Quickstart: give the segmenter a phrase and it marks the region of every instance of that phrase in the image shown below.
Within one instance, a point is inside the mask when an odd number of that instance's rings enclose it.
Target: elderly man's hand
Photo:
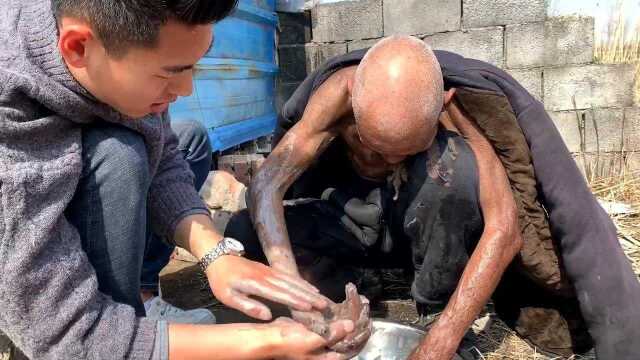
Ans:
[[[308,312],[292,311],[293,318],[306,326],[312,331],[326,338],[330,334],[329,329],[329,323],[340,320],[351,320],[355,325],[355,330],[340,341],[331,345],[330,348],[336,352],[344,355],[348,358],[355,356],[364,346],[371,335],[372,331],[372,325],[369,313],[369,301],[364,297],[359,295],[356,288],[353,284],[348,284],[345,289],[346,295],[346,300],[339,304],[331,304],[323,313],[316,311]]]
[[[450,360],[455,357],[460,341],[456,336],[452,336],[445,326],[441,326],[440,318],[434,325],[418,347],[411,354],[408,359],[411,360]]]
[[[353,322],[349,320],[339,320],[328,323],[328,331],[326,337],[322,337],[310,330],[306,326],[287,318],[279,318],[271,324],[279,328],[279,336],[281,339],[280,354],[277,354],[275,358],[279,360],[296,360],[300,359],[309,360],[344,360],[349,358],[347,355],[339,353],[329,347],[334,343],[348,336],[353,332],[354,328]]]

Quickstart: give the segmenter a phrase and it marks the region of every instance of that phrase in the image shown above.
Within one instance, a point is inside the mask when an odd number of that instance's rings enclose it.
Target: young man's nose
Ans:
[[[170,85],[170,91],[172,95],[181,96],[188,96],[192,94],[193,90],[193,86],[192,71],[185,71],[181,73],[174,76]]]

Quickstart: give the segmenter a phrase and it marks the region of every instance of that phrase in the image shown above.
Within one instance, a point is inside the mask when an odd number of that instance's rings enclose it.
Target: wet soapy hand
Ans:
[[[310,312],[292,311],[292,315],[295,320],[303,324],[312,331],[326,338],[331,338],[330,323],[341,320],[352,320],[355,326],[355,330],[337,341],[333,341],[329,346],[331,350],[344,355],[348,358],[356,355],[364,346],[371,335],[372,331],[372,324],[369,313],[369,302],[365,297],[358,294],[356,287],[352,284],[347,284],[345,290],[346,296],[346,300],[339,304],[332,303],[325,311],[321,312],[316,311]]]
[[[312,331],[304,325],[289,318],[279,318],[271,324],[275,326],[279,329],[280,346],[277,347],[281,349],[274,359],[283,360],[343,360],[348,358],[347,356],[331,349],[330,345],[350,334],[354,329],[354,325],[352,321],[348,320],[340,320],[331,322],[328,326],[328,337],[321,336]]]

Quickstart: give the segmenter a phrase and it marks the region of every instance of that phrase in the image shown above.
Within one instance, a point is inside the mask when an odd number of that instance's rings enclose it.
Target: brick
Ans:
[[[305,45],[284,45],[278,47],[279,67],[279,72],[278,77],[279,81],[286,83],[293,83],[302,81],[307,76],[306,65],[306,50]]]
[[[361,39],[377,38],[383,36],[382,0],[359,0],[357,1],[344,1],[333,3],[321,4],[313,7],[311,11],[313,42],[330,42]]]
[[[295,13],[290,13],[278,12],[279,22],[279,44],[281,45],[304,44],[311,41],[311,17],[309,12]]]
[[[629,107],[633,105],[634,65],[587,65],[585,66],[573,66],[545,69],[544,74],[544,97],[546,109],[554,111],[594,108]],[[575,98],[576,106],[574,109],[572,98]]]
[[[440,32],[460,30],[461,26],[461,0],[383,0],[384,24],[384,32],[385,36],[397,34],[413,35],[418,34],[432,34]]]
[[[348,52],[366,48],[369,48],[373,46],[379,41],[382,39],[380,38],[376,38],[378,39],[355,40],[347,43],[347,48]]]
[[[544,64],[544,47],[545,43],[544,26],[543,22],[513,25],[508,25],[505,30],[506,58],[506,64],[507,68],[515,68],[541,66]]]
[[[248,155],[229,155],[221,156],[218,160],[218,169],[231,173],[236,180],[248,187],[253,175],[264,159],[264,156],[257,154],[250,154]]]
[[[463,28],[470,28],[524,23],[544,21],[546,14],[545,0],[463,0],[463,17],[462,22]]]
[[[527,69],[523,70],[508,70],[509,74],[525,88],[532,95],[538,100],[542,101],[542,69]]]
[[[454,52],[466,57],[472,58],[484,61],[499,67],[503,67],[504,61],[503,34],[503,29],[500,27],[491,27],[489,28],[475,29],[437,34],[424,37],[424,41],[436,49],[446,50]]]
[[[311,73],[317,68],[331,58],[347,53],[347,44],[345,43],[319,44],[311,43],[306,45],[306,69],[307,73]]]
[[[567,146],[571,152],[581,152],[581,141],[580,132],[578,126],[578,119],[584,119],[585,147],[585,152],[609,152],[621,150],[622,128],[624,122],[625,133],[634,133],[638,136],[638,132],[631,127],[632,124],[623,121],[624,109],[611,109],[593,109],[573,111],[551,112],[550,115],[555,124],[562,136]],[[596,125],[598,135],[596,137]]]
[[[560,65],[589,63],[593,62],[594,47],[594,17],[559,17],[551,18],[545,22],[544,41],[544,59],[545,65]]]

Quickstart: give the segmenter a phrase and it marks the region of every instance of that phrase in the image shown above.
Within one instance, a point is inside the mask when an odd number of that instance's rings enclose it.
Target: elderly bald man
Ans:
[[[275,148],[253,180],[248,194],[255,236],[247,213],[239,213],[229,224],[226,235],[247,240],[247,251],[259,257],[262,249],[272,267],[322,283],[318,263],[332,264],[324,270],[331,275],[343,266],[404,267],[414,273],[411,292],[422,314],[443,311],[411,358],[418,359],[451,359],[469,326],[491,298],[497,313],[525,339],[549,352],[565,356],[589,350],[595,344],[597,356],[604,359],[631,359],[639,355],[640,286],[617,242],[615,227],[593,197],[542,105],[506,73],[486,63],[441,51],[434,52],[417,38],[393,36],[377,43],[374,47],[332,59],[303,82],[283,108],[279,124],[284,131]],[[344,286],[334,276],[323,276],[327,285]],[[285,193],[291,199],[306,198],[283,207]],[[331,286],[318,285],[331,297]]]

